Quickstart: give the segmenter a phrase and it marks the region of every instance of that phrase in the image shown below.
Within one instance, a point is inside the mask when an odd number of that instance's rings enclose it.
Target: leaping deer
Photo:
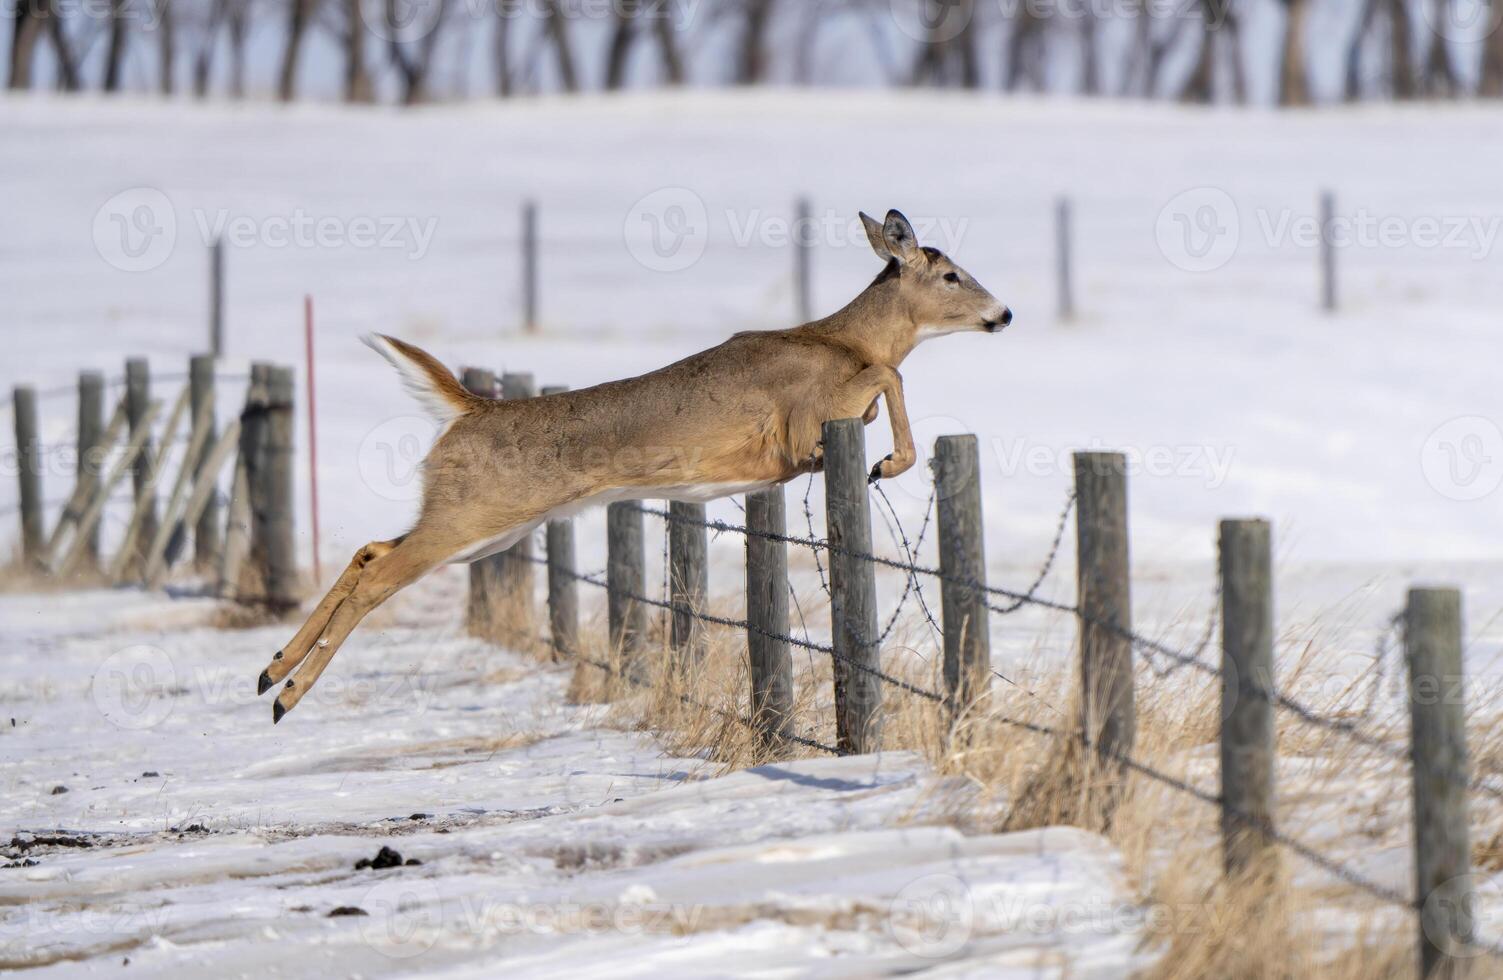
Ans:
[[[718,346],[639,377],[526,400],[500,401],[474,395],[432,356],[408,343],[376,334],[366,341],[399,370],[405,385],[444,427],[423,463],[424,489],[420,515],[410,532],[362,547],[307,620],[259,677],[258,694],[287,678],[273,705],[274,723],[306,696],[359,621],[388,598],[444,563],[470,562],[506,549],[544,521],[610,500],[652,498],[699,502],[781,483],[822,467],[820,439],[824,421],[860,415],[867,424],[876,418],[878,397],[886,398],[895,450],[874,466],[870,479],[896,477],[916,460],[898,366],[921,340],[962,331],[995,332],[1011,323],[1011,311],[937,249],[919,246],[909,220],[893,209],[881,223],[860,214],[871,246],[886,267],[852,302],[829,317],[786,330],[737,333]]]

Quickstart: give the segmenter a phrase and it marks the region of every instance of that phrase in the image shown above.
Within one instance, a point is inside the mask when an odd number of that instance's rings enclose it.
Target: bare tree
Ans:
[[[513,81],[510,54],[511,25],[512,13],[498,4],[498,19],[495,27],[493,51],[493,64],[496,81],[496,93],[503,98],[509,97],[513,91]]]
[[[1045,21],[1033,8],[1031,4],[1023,3],[1018,6],[1011,22],[1007,40],[1007,54],[1003,86],[1008,91],[1017,91],[1026,80],[1035,91],[1042,91],[1045,85],[1044,69]]]
[[[288,17],[278,82],[278,96],[282,102],[291,102],[296,96],[297,74],[301,50],[314,13],[317,0],[288,0]]]
[[[32,87],[36,45],[45,34],[53,50],[57,67],[57,83],[64,91],[76,91],[81,87],[77,57],[69,40],[62,18],[48,0],[15,0],[10,6],[12,25],[10,63],[8,86],[12,89],[28,89]]]
[[[122,70],[127,38],[126,0],[111,0],[108,38],[102,86],[104,91],[112,93],[119,90],[122,79]]]
[[[1490,13],[1490,30],[1486,37],[1481,76],[1479,86],[1479,93],[1488,97],[1503,98],[1503,0],[1491,0]]]
[[[979,85],[979,73],[974,36],[974,0],[955,0],[945,6],[942,16],[928,18],[928,38],[922,43],[911,74],[912,84],[919,85],[933,82],[941,86],[952,85],[974,88]],[[953,20],[960,17],[961,28],[952,35]],[[926,4],[930,0],[919,0]]]
[[[545,25],[545,32],[554,47],[561,85],[564,91],[571,93],[578,91],[578,81],[570,38],[568,32],[568,21],[560,0],[546,0]]]
[[[1283,106],[1301,106],[1309,104],[1310,98],[1308,85],[1304,43],[1309,0],[1283,0],[1286,16],[1280,67],[1279,104]]]
[[[757,84],[767,77],[770,61],[767,44],[767,34],[775,0],[741,0],[742,22],[735,73],[735,80],[738,84],[747,85]]]
[[[159,72],[159,87],[162,94],[170,95],[174,92],[175,44],[175,4],[170,0],[157,0],[156,9],[158,22],[157,29]]]
[[[192,52],[192,89],[195,97],[202,99],[208,94],[219,33],[224,21],[229,0],[211,0],[202,21],[196,24],[192,35],[196,40]]]
[[[1375,24],[1379,0],[1362,0],[1356,27],[1348,44],[1345,59],[1345,68],[1343,88],[1345,101],[1354,102],[1361,98],[1362,81],[1361,72],[1362,50]]]
[[[1458,79],[1452,62],[1448,42],[1442,30],[1430,30],[1430,42],[1422,55],[1420,76],[1426,92],[1433,96],[1443,97],[1455,95],[1459,90]],[[1452,0],[1420,0],[1434,3],[1436,23],[1447,16]]]
[[[1413,66],[1412,29],[1408,0],[1387,0],[1387,6],[1390,37],[1390,71],[1392,92],[1395,99],[1402,100],[1413,98],[1415,94],[1415,79]]]
[[[231,60],[230,81],[230,92],[233,98],[242,99],[245,93],[246,43],[249,31],[249,23],[253,0],[226,0],[226,19]]]
[[[388,44],[388,60],[396,70],[403,87],[402,100],[405,105],[415,105],[428,99],[428,83],[434,62],[434,53],[445,22],[446,0],[436,0],[431,24],[424,23],[421,37],[410,43],[399,38],[401,23],[398,7],[399,0],[385,0],[385,9]]]
[[[374,100],[374,91],[367,64],[366,53],[366,36],[368,32],[362,0],[343,0],[332,8],[333,15],[326,29],[335,37],[344,56],[344,99],[351,103],[368,103]],[[382,7],[382,14],[386,17],[386,8]]]

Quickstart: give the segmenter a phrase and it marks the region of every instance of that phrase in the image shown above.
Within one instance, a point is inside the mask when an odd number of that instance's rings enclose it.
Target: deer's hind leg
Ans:
[[[289,646],[281,660],[272,661],[282,677],[292,673],[273,704],[273,722],[277,722],[307,694],[352,631],[366,615],[397,592],[463,551],[465,543],[448,530],[428,531],[421,526],[399,540],[371,544],[362,549]],[[272,675],[269,667],[262,680]]]
[[[282,680],[302,663],[329,622],[336,609],[351,593],[368,563],[392,550],[401,542],[402,537],[387,541],[372,542],[359,549],[329,591],[289,643],[274,654],[270,665],[263,671],[258,680],[258,695],[263,694],[272,686]]]

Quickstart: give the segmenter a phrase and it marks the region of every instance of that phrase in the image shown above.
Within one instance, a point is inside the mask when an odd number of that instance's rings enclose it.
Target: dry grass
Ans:
[[[1074,674],[1057,650],[1039,650],[1036,665],[1010,671],[1011,682],[995,682],[985,704],[972,705],[952,720],[942,705],[884,685],[884,750],[913,750],[971,789],[948,812],[942,804],[916,818],[994,832],[1064,824],[1101,832],[1117,847],[1147,913],[1147,943],[1163,954],[1144,980],[1188,980],[1201,977],[1342,980],[1413,976],[1415,961],[1413,917],[1308,869],[1292,854],[1229,882],[1222,873],[1218,811],[1159,783],[1103,765],[1074,738],[1029,732],[1020,722],[1070,733],[1079,711]],[[579,661],[569,690],[572,701],[609,704],[607,723],[658,733],[669,752],[705,760],[707,775],[783,759],[821,755],[804,745],[768,745],[758,733],[735,719],[746,716],[747,668],[743,633],[710,625],[705,657],[695,670],[672,669],[665,617],[654,611],[646,647],[630,664],[607,645],[602,615],[583,630],[584,657],[610,666],[610,671]],[[1280,755],[1300,776],[1280,785],[1278,824],[1287,832],[1324,850],[1350,843],[1316,833],[1322,820],[1337,814],[1342,827],[1360,826],[1372,843],[1407,844],[1408,768],[1390,756],[1280,714]],[[1166,774],[1216,794],[1219,684],[1187,671],[1162,680],[1143,669],[1138,677],[1135,758]],[[1356,718],[1402,756],[1407,734],[1402,718],[1383,724],[1372,710],[1373,679],[1314,682],[1328,649],[1317,640],[1284,638],[1298,652],[1285,676],[1298,695],[1320,692],[1310,705],[1325,716]],[[830,658],[795,650],[796,733],[829,745],[835,741]],[[927,690],[943,690],[936,651],[921,627],[909,625],[884,652],[883,670]],[[1503,812],[1491,800],[1474,802],[1474,825],[1492,828],[1475,847],[1478,868],[1503,867]],[[1503,764],[1497,696],[1469,711],[1484,765]],[[711,611],[735,619],[743,611],[730,606]],[[1364,779],[1371,799],[1352,791]]]

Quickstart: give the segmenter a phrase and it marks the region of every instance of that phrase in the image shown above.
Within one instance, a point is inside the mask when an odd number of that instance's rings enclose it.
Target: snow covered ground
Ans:
[[[656,367],[741,329],[788,325],[794,301],[786,222],[797,194],[813,201],[814,310],[835,310],[878,271],[853,216],[895,206],[1016,311],[1011,330],[926,344],[903,368],[919,448],[952,431],[981,436],[991,581],[1026,586],[1049,544],[1076,448],[1124,448],[1142,463],[1131,481],[1136,620],[1145,632],[1189,642],[1210,601],[1216,518],[1257,512],[1275,520],[1281,649],[1319,648],[1341,686],[1369,665],[1373,639],[1416,579],[1465,587],[1469,668],[1479,689],[1503,687],[1503,398],[1497,385],[1503,190],[1489,164],[1503,149],[1503,118],[1464,105],[1269,114],[911,94],[674,94],[394,112],[0,99],[0,293],[6,297],[0,383],[65,389],[83,367],[119,376],[124,356],[149,355],[164,398],[206,339],[207,231],[229,236],[228,344],[220,419],[234,410],[251,359],[301,364],[301,296],[316,298],[324,571],[362,544],[403,530],[417,492],[414,467],[432,430],[357,334],[381,329],[423,345],[448,363],[533,371],[540,383],[586,384]],[[460,577],[449,571],[357,634],[320,684],[329,690],[274,730],[250,685],[287,628],[215,631],[209,603],[120,592],[0,597],[1,830],[107,835],[96,848],[37,847],[36,865],[0,875],[2,958],[85,972],[129,958],[134,968],[302,972],[470,972],[707,974],[765,965],[769,973],[897,971],[949,963],[1025,976],[1119,976],[1146,955],[1133,912],[1121,930],[1061,929],[1058,908],[1138,908],[1109,845],[1073,831],[983,835],[926,823],[926,809],[953,789],[913,756],[795,763],[709,780],[706,762],[668,757],[652,738],[602,727],[598,709],[563,705],[563,676],[459,634]],[[1023,612],[992,622],[998,664],[1069,656],[1069,623]],[[519,206],[540,202],[542,335],[519,334]],[[1311,224],[1321,186],[1338,193],[1340,312],[1321,314]],[[1077,317],[1054,316],[1052,214],[1057,194],[1074,202]],[[958,954],[947,931],[906,930],[906,909],[943,907],[953,877],[975,904]],[[887,490],[911,537],[929,493],[922,464]],[[741,542],[713,541],[712,592],[734,605]],[[71,397],[43,399],[43,439],[64,448],[74,435]],[[603,520],[585,514],[578,533],[584,570],[603,567]],[[424,864],[377,872],[351,867],[386,842]],[[49,452],[44,495],[55,502],[70,489],[71,460]],[[6,413],[0,519],[12,522],[16,489]],[[605,929],[537,925],[583,909],[610,921]],[[1377,855],[1373,873],[1404,882],[1402,845]],[[1072,598],[1069,543],[1045,593]],[[815,596],[814,568],[794,557],[801,595]],[[869,455],[887,452],[885,419],[870,428]],[[1016,927],[1018,895],[1046,927]],[[306,499],[299,500],[300,547],[310,549]],[[622,927],[634,908],[670,917]],[[884,609],[903,587],[883,578]],[[371,914],[326,919],[340,905]]]

